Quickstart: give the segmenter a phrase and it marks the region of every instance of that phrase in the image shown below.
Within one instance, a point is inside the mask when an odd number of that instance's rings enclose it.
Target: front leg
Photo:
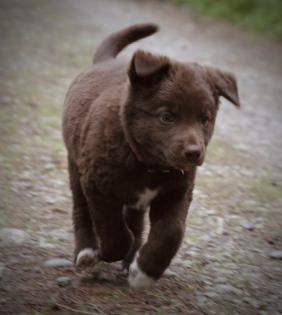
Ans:
[[[129,275],[129,285],[136,288],[150,286],[158,279],[159,279],[165,270],[169,265],[172,259],[175,255],[181,243],[185,229],[185,222],[189,205],[191,201],[191,194],[187,194],[180,196],[175,194],[175,196],[169,195],[171,196],[157,197],[152,203],[150,213],[150,217],[151,227],[148,240],[137,254],[133,262],[130,266]]]
[[[93,184],[86,182],[83,186],[85,195],[87,199],[90,214],[93,220],[99,238],[100,248],[99,256],[101,261],[112,262],[124,259],[129,250],[132,246],[134,239],[133,233],[127,227],[123,213],[122,204],[116,200],[103,195]]]
[[[129,267],[132,262],[134,258],[136,253],[142,244],[142,240],[144,223],[145,210],[141,209],[136,209],[128,207],[124,209],[124,214],[127,226],[132,232],[134,236],[134,241],[132,246],[127,255],[124,259],[122,263],[123,269],[128,271]]]

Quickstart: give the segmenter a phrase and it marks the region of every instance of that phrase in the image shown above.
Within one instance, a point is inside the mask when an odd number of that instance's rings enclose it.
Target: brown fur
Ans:
[[[191,63],[182,63],[160,56],[137,50],[130,62],[114,58],[126,45],[138,39],[149,35],[157,30],[156,25],[134,25],[112,35],[102,43],[94,58],[94,65],[77,77],[71,85],[67,94],[64,107],[63,128],[64,139],[68,152],[70,181],[73,197],[73,217],[76,243],[75,256],[84,248],[99,249],[99,259],[110,262],[124,259],[124,265],[129,266],[142,242],[143,219],[144,211],[132,209],[139,195],[145,188],[158,189],[158,195],[152,200],[149,213],[151,225],[148,241],[139,249],[138,264],[143,272],[154,279],[158,279],[167,267],[179,248],[184,233],[186,216],[192,197],[196,168],[203,163],[206,149],[213,132],[220,96],[224,97],[239,107],[239,102],[236,81],[233,75],[213,68]]]

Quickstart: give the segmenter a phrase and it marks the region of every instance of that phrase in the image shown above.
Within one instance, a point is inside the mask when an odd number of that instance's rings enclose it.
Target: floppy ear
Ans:
[[[235,106],[240,107],[240,103],[238,91],[236,78],[233,74],[228,72],[222,71],[218,69],[210,67],[206,67],[207,69],[208,76],[211,84],[216,94],[225,98],[234,104]]]
[[[134,86],[152,87],[161,81],[167,73],[169,69],[169,59],[165,57],[161,56],[156,56],[150,53],[145,52],[139,49],[134,55],[131,62],[128,73],[131,84]]]

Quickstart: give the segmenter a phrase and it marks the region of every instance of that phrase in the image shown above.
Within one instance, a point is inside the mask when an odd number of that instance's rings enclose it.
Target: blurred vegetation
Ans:
[[[171,2],[179,4],[186,4],[190,6],[200,13],[209,15],[216,18],[219,18],[234,22],[249,29],[269,34],[282,41],[282,0],[228,0],[170,0]]]

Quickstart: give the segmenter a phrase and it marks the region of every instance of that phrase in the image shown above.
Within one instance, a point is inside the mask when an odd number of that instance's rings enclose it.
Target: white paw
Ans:
[[[78,255],[76,259],[76,266],[78,267],[95,265],[99,260],[99,252],[98,250],[94,250],[91,248],[86,248],[82,250],[81,250]]]
[[[154,285],[156,281],[152,278],[144,273],[140,268],[137,261],[137,260],[138,255],[134,260],[129,269],[129,274],[128,281],[130,286],[134,288],[143,288],[150,287]]]

